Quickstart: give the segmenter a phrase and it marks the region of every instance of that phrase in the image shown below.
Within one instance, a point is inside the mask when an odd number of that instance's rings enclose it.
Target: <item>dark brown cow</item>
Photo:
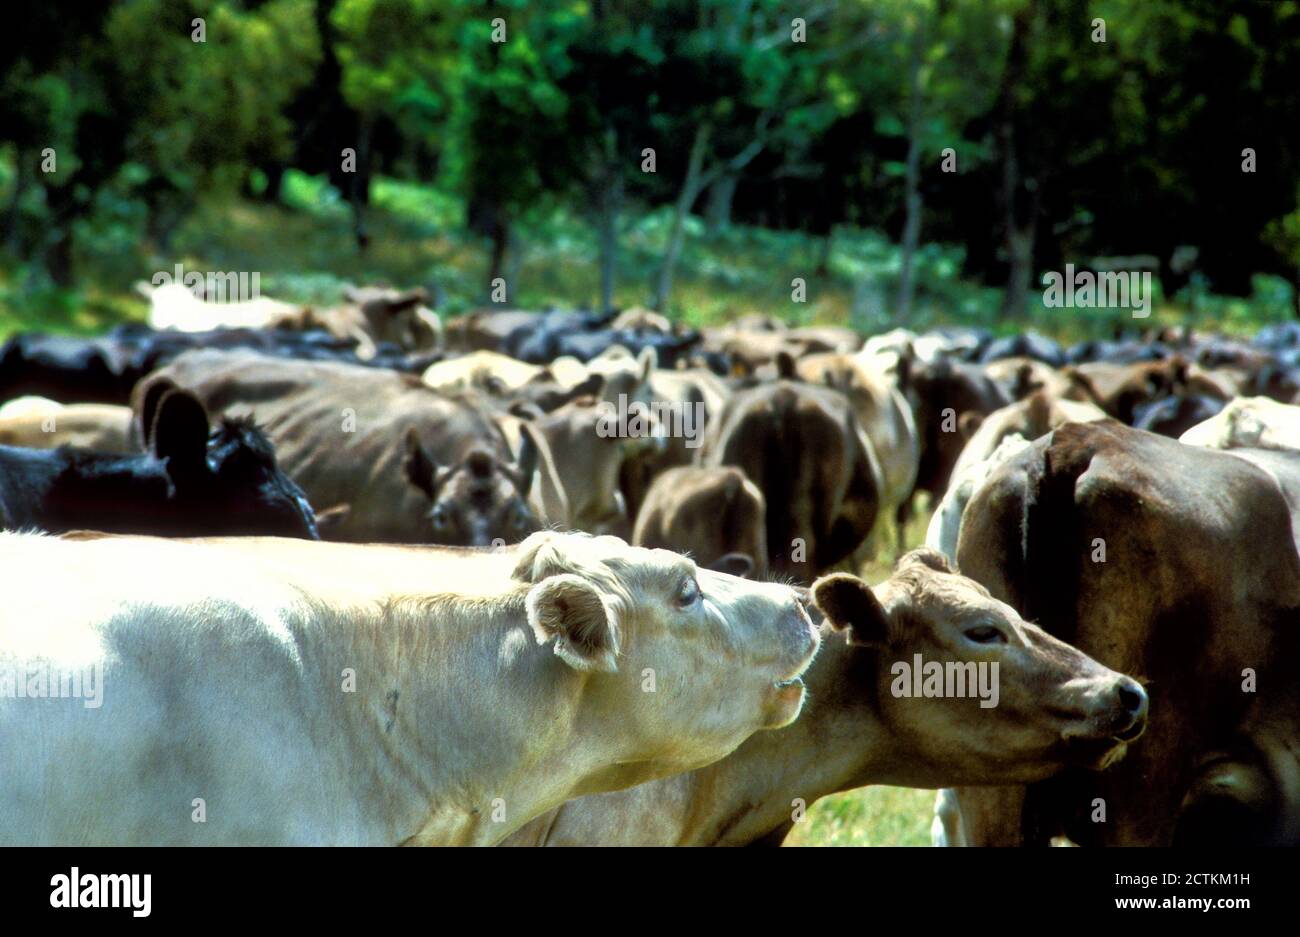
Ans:
[[[1003,390],[978,366],[941,358],[933,361],[913,363],[909,368],[906,381],[900,383],[913,409],[917,431],[920,438],[920,459],[915,488],[939,496],[945,491],[952,472],[973,426],[964,432],[962,418],[967,413],[973,414],[967,420],[986,415],[1012,402]]]
[[[1205,396],[1225,401],[1234,395],[1235,387],[1229,385],[1225,378],[1189,364],[1179,354],[1160,361],[1125,364],[1093,362],[1066,369],[1065,375],[1072,385],[1066,396],[1076,400],[1091,402],[1122,422],[1132,425],[1144,406],[1172,396]]]
[[[334,540],[486,545],[499,538],[511,544],[549,522],[547,494],[563,490],[555,479],[533,480],[552,463],[539,455],[544,442],[525,426],[516,457],[496,415],[473,395],[444,395],[422,384],[417,376],[336,363],[290,361],[245,353],[190,352],[142,382],[135,392],[137,411],[154,381],[169,380],[194,392],[214,414],[252,414],[276,444],[281,463],[329,522],[321,534]],[[555,520],[565,521],[562,508]]]
[[[711,567],[728,555],[743,554],[752,560],[752,574],[760,579],[767,575],[766,509],[763,494],[739,468],[728,466],[712,468],[689,466],[670,469],[656,478],[637,517],[632,539],[633,545],[689,552],[700,566]]]
[[[881,505],[882,473],[871,443],[859,425],[850,402],[840,392],[784,379],[738,391],[727,401],[717,419],[711,422],[697,456],[697,464],[708,466],[734,465],[741,468],[767,498],[767,540],[770,570],[779,575],[791,575],[807,581],[850,556],[871,532]]]
[[[1080,844],[1167,844],[1177,842],[1300,842],[1300,772],[1295,743],[1300,717],[1300,563],[1294,538],[1300,458],[1285,454],[1221,454],[1106,421],[1061,426],[1000,468],[974,496],[963,519],[958,551],[961,569],[1025,616],[1111,667],[1141,677],[1151,696],[1151,728],[1123,762],[1104,774],[1073,772],[1028,788],[960,791],[965,839],[972,844],[1042,844],[1060,834]]]

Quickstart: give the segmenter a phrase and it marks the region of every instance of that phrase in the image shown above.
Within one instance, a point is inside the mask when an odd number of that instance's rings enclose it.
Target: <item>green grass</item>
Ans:
[[[826,797],[814,804],[786,838],[785,846],[926,846],[930,844],[930,827],[935,791],[884,786],[873,786]]]

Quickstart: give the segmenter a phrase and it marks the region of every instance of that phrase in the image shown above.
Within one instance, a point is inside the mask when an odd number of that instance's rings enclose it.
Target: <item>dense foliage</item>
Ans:
[[[899,247],[887,284],[865,277],[854,293],[855,315],[900,320],[928,290],[926,244],[955,246],[964,278],[1002,291],[1002,315],[1022,320],[1040,272],[1106,257],[1150,257],[1166,295],[1250,294],[1260,273],[1292,283],[1292,304],[1300,302],[1300,4],[1257,0],[466,0],[122,0],[115,2],[20,4],[8,10],[0,47],[0,235],[10,294],[48,295],[93,276],[120,288],[175,258],[185,228],[211,204],[286,205],[286,177],[324,177],[346,210],[328,222],[343,227],[359,256],[376,251],[374,188],[384,178],[451,201],[453,226],[483,253],[471,291],[484,300],[492,278],[520,279],[522,230],[535,238],[558,218],[588,227],[594,256],[591,286],[571,302],[615,303],[630,276],[646,303],[686,313],[673,279],[692,241],[741,225],[800,233],[825,245],[809,273],[826,274],[839,236],[861,229],[880,229]],[[637,254],[639,232],[650,217],[661,217],[650,270]]]

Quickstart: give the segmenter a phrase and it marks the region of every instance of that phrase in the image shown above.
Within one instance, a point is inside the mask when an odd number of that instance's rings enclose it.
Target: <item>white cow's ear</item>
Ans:
[[[589,583],[576,575],[563,574],[548,577],[530,589],[526,599],[527,618],[540,645],[553,640],[555,654],[576,670],[587,672],[616,672],[618,651],[616,630],[608,609],[597,590]]]
[[[813,601],[836,630],[848,630],[848,640],[850,644],[866,646],[879,646],[888,640],[889,624],[885,611],[869,586],[858,577],[843,573],[836,573],[818,579],[812,586]]]

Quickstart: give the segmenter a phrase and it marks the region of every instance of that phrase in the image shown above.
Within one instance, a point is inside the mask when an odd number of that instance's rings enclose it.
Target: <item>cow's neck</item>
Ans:
[[[419,845],[492,844],[572,795],[577,785],[622,754],[602,750],[598,740],[610,734],[592,731],[583,691],[585,679],[560,661],[548,647],[539,647],[526,621],[521,594],[507,600],[470,597],[440,597],[416,612],[390,611],[379,621],[352,627],[357,690],[343,708],[361,747],[344,761],[354,763],[360,795],[380,813],[371,835],[379,842]]]
[[[789,828],[800,805],[805,809],[825,795],[869,784],[896,755],[890,731],[877,717],[872,704],[876,690],[864,687],[864,681],[876,681],[875,665],[868,654],[850,648],[842,637],[824,629],[822,649],[806,676],[810,699],[797,721],[782,730],[758,732],[728,758],[691,773],[682,780],[690,786],[688,815],[683,818],[679,843],[685,845],[747,845]]]

